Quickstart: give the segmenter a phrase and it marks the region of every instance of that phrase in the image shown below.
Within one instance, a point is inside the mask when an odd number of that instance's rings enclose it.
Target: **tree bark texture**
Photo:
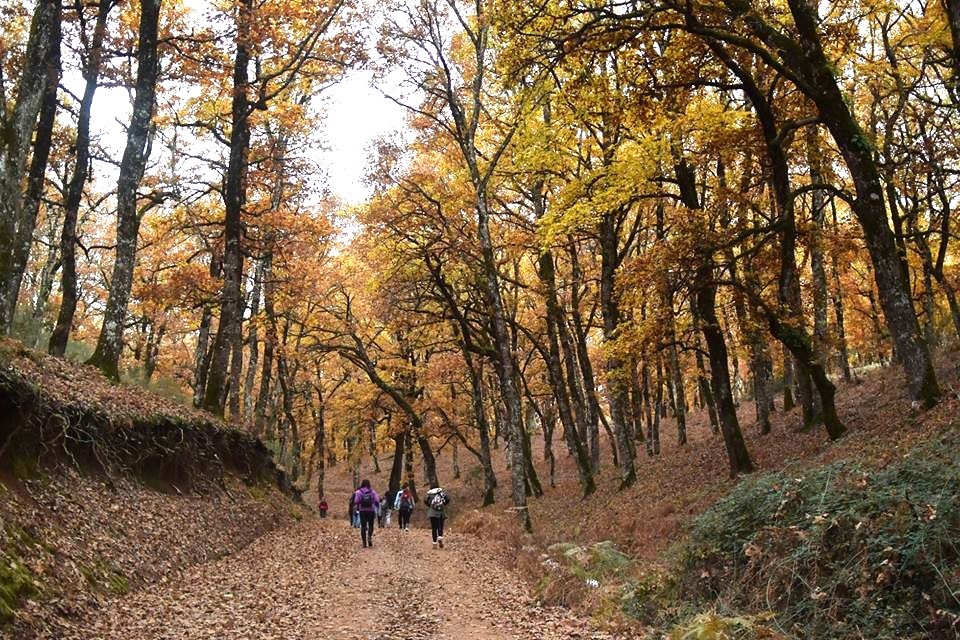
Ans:
[[[740,429],[730,383],[726,342],[715,311],[716,287],[710,283],[712,276],[710,268],[701,268],[698,277],[701,283],[696,292],[696,303],[702,323],[701,328],[709,355],[711,374],[722,432],[729,462],[731,478],[754,470]]]
[[[123,345],[123,334],[133,277],[141,216],[137,206],[137,189],[142,179],[150,151],[151,122],[154,114],[156,89],[159,72],[158,35],[161,0],[140,0],[141,12],[137,54],[138,66],[132,116],[128,127],[126,144],[119,171],[117,198],[117,230],[115,259],[103,321],[95,350],[88,363],[97,367],[110,379],[119,380],[119,363]]]
[[[580,436],[574,416],[560,360],[560,343],[558,335],[558,325],[564,322],[557,298],[554,266],[552,253],[548,250],[542,253],[539,259],[539,276],[545,287],[546,318],[548,345],[547,364],[548,376],[553,390],[565,440],[568,448],[573,454],[583,495],[588,496],[596,490],[593,474],[588,453]]]
[[[607,391],[611,425],[619,458],[620,480],[621,488],[632,486],[637,479],[631,445],[626,428],[626,410],[628,405],[627,384],[622,360],[614,355],[608,355],[606,361]],[[601,267],[601,312],[603,319],[603,333],[605,343],[610,343],[616,338],[621,318],[619,306],[615,296],[614,285],[615,271],[619,264],[618,253],[618,240],[612,215],[603,215],[600,225]]]
[[[854,183],[856,195],[852,208],[863,230],[888,328],[896,346],[897,353],[905,371],[911,395],[925,407],[933,406],[941,395],[929,351],[921,335],[912,302],[909,282],[904,281],[894,237],[889,226],[882,185],[872,146],[855,118],[838,85],[835,72],[822,48],[819,30],[820,21],[815,7],[804,0],[787,0],[802,43],[790,56],[802,71],[808,82],[810,97],[817,105],[821,118],[836,142]]]
[[[205,409],[222,416],[224,412],[224,399],[223,394],[230,355],[236,341],[235,336],[241,329],[241,286],[243,275],[243,259],[241,243],[243,226],[242,215],[246,200],[246,183],[250,133],[249,120],[251,106],[248,94],[250,53],[249,44],[253,5],[252,0],[241,0],[238,10],[235,59],[233,69],[230,145],[224,192],[225,217],[224,228],[224,281],[221,296],[220,320],[214,343],[213,358],[208,376],[203,405]]]
[[[11,260],[10,275],[5,290],[7,308],[0,312],[0,318],[9,318],[12,324],[15,317],[20,291],[32,244],[35,228],[46,183],[45,179],[52,142],[56,113],[58,108],[57,97],[61,72],[61,16],[57,15],[53,26],[52,39],[45,62],[45,76],[37,125],[21,216],[17,222]]]
[[[55,48],[59,50],[60,38],[61,4],[56,0],[39,0],[35,6],[23,60],[23,65],[17,85],[16,101],[9,113],[3,111],[4,118],[0,123],[0,333],[8,332],[13,319],[9,311],[17,305],[9,286],[14,278],[16,244],[18,237],[18,225],[23,219],[24,195],[22,184],[35,128],[49,79],[48,67]]]

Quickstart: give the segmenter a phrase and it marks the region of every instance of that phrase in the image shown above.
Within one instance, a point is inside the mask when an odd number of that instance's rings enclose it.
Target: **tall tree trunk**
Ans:
[[[694,349],[697,372],[698,389],[702,400],[702,404],[706,406],[713,434],[720,434],[720,428],[714,396],[711,389],[705,366],[700,338],[701,329],[699,316],[696,311],[695,302],[691,296],[690,303],[690,309],[695,342]]]
[[[713,387],[716,399],[721,427],[729,463],[731,478],[743,473],[752,472],[754,468],[746,448],[739,425],[730,384],[726,343],[715,310],[716,288],[710,281],[712,279],[711,266],[700,267],[697,277],[699,284],[696,294],[696,305],[702,321],[701,329],[708,349]]]
[[[506,323],[506,315],[500,288],[500,282],[489,225],[489,213],[486,195],[481,188],[477,193],[476,209],[478,232],[481,247],[485,290],[489,304],[492,334],[496,351],[495,363],[505,410],[511,475],[511,493],[513,505],[524,531],[532,532],[532,525],[527,506],[525,483],[526,478],[524,450],[524,434],[514,359]],[[475,180],[475,184],[480,184],[480,180]]]
[[[286,349],[289,326],[288,321],[284,328],[280,347],[277,351],[277,378],[281,393],[282,410],[290,431],[291,453],[289,457],[292,461],[288,469],[292,482],[298,478],[300,464],[300,444],[298,424],[293,412],[293,400],[291,387],[291,374],[288,368],[286,356]],[[281,460],[284,460],[283,447],[281,445]],[[276,319],[271,320],[275,323]]]
[[[99,368],[111,380],[119,380],[119,363],[123,345],[123,335],[135,264],[141,215],[137,207],[137,189],[142,179],[150,151],[151,123],[155,108],[156,87],[159,73],[158,40],[159,19],[161,0],[141,0],[137,58],[138,66],[131,120],[127,130],[127,140],[119,171],[117,198],[117,229],[115,258],[108,297],[100,332],[95,350],[88,363]]]
[[[317,430],[322,419],[316,406],[308,399],[307,403],[309,406],[314,423],[314,438],[311,452],[305,467],[306,475],[304,484],[305,490],[310,488],[315,467],[318,473],[317,492],[318,497],[323,495],[323,484],[325,480],[325,463],[324,459],[325,433],[323,438],[318,438]],[[317,462],[318,458],[319,453],[319,462]]]
[[[521,421],[523,432],[522,442],[526,480],[530,487],[531,494],[536,497],[542,497],[544,492],[537,472],[533,462],[532,446],[530,432],[528,425]]]
[[[752,366],[754,373],[754,384],[755,404],[757,420],[762,435],[770,433],[772,429],[770,417],[774,410],[774,403],[771,382],[773,371],[773,362],[764,341],[763,348],[757,351],[753,358]]]
[[[820,362],[826,366],[830,359],[828,320],[829,295],[826,271],[826,261],[823,249],[823,234],[825,226],[826,200],[822,190],[816,188],[811,194],[811,216],[810,243],[811,271],[813,290],[814,332],[814,349]],[[819,154],[820,148],[816,125],[808,125],[805,129],[806,152],[811,184],[823,184],[822,163]]]
[[[580,436],[581,432],[577,428],[560,361],[560,343],[558,335],[558,326],[564,322],[557,298],[554,266],[552,253],[548,250],[542,253],[539,259],[539,276],[545,287],[546,318],[548,345],[547,362],[548,377],[553,391],[567,446],[573,454],[583,495],[587,496],[594,492],[596,488],[588,454]]]
[[[795,383],[794,376],[794,361],[788,350],[785,347],[782,351],[783,358],[782,363],[783,377],[782,375],[783,393],[783,408],[784,412],[788,412],[794,409],[796,405],[793,392]]]
[[[953,70],[952,87],[952,92],[955,101],[960,100],[960,0],[943,0],[945,7],[949,24],[952,42],[951,58]]]
[[[412,435],[409,427],[404,433],[405,471],[405,482],[410,491],[412,496],[415,501],[419,500],[414,470],[413,447]]]
[[[46,173],[52,142],[56,114],[58,106],[57,97],[61,72],[60,53],[61,46],[60,15],[55,20],[51,45],[45,63],[45,79],[31,161],[28,176],[21,217],[17,224],[14,245],[11,259],[10,278],[5,290],[7,309],[0,312],[0,317],[14,320],[22,282],[30,252],[37,220],[46,182]]]
[[[90,169],[90,119],[93,100],[98,87],[102,60],[102,48],[108,15],[114,4],[111,0],[101,0],[83,72],[85,84],[78,111],[74,166],[66,191],[64,201],[64,218],[60,241],[61,271],[61,303],[56,323],[50,338],[48,350],[51,355],[64,356],[72,326],[78,300],[76,262],[77,226],[80,205]]]
[[[647,442],[647,450],[649,455],[659,455],[661,451],[660,446],[660,425],[663,413],[663,390],[664,382],[662,356],[658,355],[657,358],[655,387],[656,387],[655,398],[653,405],[653,414],[652,419],[649,423],[649,428]]]
[[[259,359],[259,347],[258,316],[260,309],[260,302],[264,270],[264,263],[262,255],[257,261],[255,270],[253,287],[250,306],[251,313],[247,337],[249,352],[247,367],[243,390],[243,422],[249,426],[253,424],[254,391],[255,381]]]
[[[846,429],[837,414],[834,400],[835,390],[834,386],[828,379],[824,366],[817,358],[814,352],[812,341],[804,331],[791,324],[784,322],[774,312],[767,312],[767,318],[771,332],[779,340],[788,348],[797,362],[803,362],[807,368],[809,376],[816,388],[821,400],[822,420],[830,438],[834,440],[842,436]]]
[[[205,392],[203,408],[222,416],[224,412],[223,396],[228,362],[235,341],[235,334],[241,330],[241,282],[243,274],[242,235],[242,215],[246,200],[247,159],[250,140],[249,116],[251,111],[248,70],[250,59],[250,36],[253,6],[253,0],[240,0],[237,18],[236,49],[233,70],[230,146],[224,193],[225,216],[224,231],[224,280],[221,298],[220,320],[214,343],[214,354]]]
[[[668,351],[671,375],[674,392],[674,404],[677,427],[678,443],[681,447],[687,443],[686,420],[687,409],[683,375],[680,365],[680,360],[677,346],[676,323],[673,307],[672,293],[668,288],[663,295],[665,308],[668,315],[665,319],[667,331]]]
[[[838,362],[844,379],[848,381],[852,380],[852,373],[850,365],[845,329],[843,293],[839,275],[839,270],[836,256],[833,256],[831,267],[833,283],[831,298],[834,309],[837,338],[837,352]]]
[[[542,424],[544,444],[543,457],[548,465],[549,482],[551,488],[556,488],[556,460],[553,448],[553,439],[555,431],[556,421],[556,411],[555,402],[547,401],[542,414]]]
[[[606,358],[607,392],[611,424],[619,458],[620,480],[621,488],[632,486],[636,480],[636,473],[625,421],[628,400],[626,391],[627,387],[621,359],[611,351]],[[603,319],[603,332],[605,344],[609,344],[616,339],[620,321],[620,311],[614,288],[615,271],[619,263],[618,254],[618,241],[613,215],[607,214],[602,217],[599,230],[601,253],[601,311]]]
[[[58,248],[58,243],[55,241],[59,225],[53,223],[49,228],[49,234],[47,238],[47,255],[42,268],[32,311],[32,317],[33,333],[29,342],[35,350],[39,348],[44,330],[48,326],[47,317],[47,310],[56,272],[60,267]]]
[[[469,352],[464,348],[462,352],[466,364],[471,386],[471,398],[474,417],[480,440],[480,460],[484,475],[483,507],[494,503],[495,499],[494,491],[497,485],[496,477],[492,463],[491,445],[489,436],[490,430],[484,403],[483,384],[482,377],[475,367],[473,358]]]
[[[152,324],[147,343],[144,366],[144,377],[146,381],[150,381],[155,371],[161,343],[166,331],[166,324],[162,323],[159,328],[155,329]]]
[[[243,365],[243,350],[242,327],[238,327],[232,336],[233,343],[231,349],[230,372],[228,387],[228,401],[227,407],[230,421],[236,424],[242,423],[242,416],[240,408],[241,381]],[[238,322],[242,322],[246,307],[245,303],[238,314]]]
[[[770,384],[772,373],[772,360],[768,352],[769,346],[760,329],[756,311],[753,307],[748,308],[743,292],[739,288],[734,288],[733,295],[735,312],[740,331],[747,345],[750,357],[757,421],[762,435],[771,432],[770,415],[773,410],[773,399]],[[731,278],[735,284],[739,284],[742,279],[746,281],[743,285],[755,289],[759,288],[754,275],[745,268],[742,276],[731,259]]]
[[[635,441],[640,442],[644,441],[643,402],[643,393],[641,388],[637,362],[634,360],[630,366],[630,416],[633,423],[633,436]]]
[[[378,458],[378,450],[376,433],[376,429],[378,422],[371,420],[368,423],[368,431],[370,455],[374,466],[374,472],[378,475],[381,471]]]
[[[923,277],[924,281],[923,298],[924,321],[923,332],[924,338],[929,346],[934,347],[939,344],[939,336],[935,324],[936,306],[934,301],[933,288],[933,280],[932,269],[929,264],[923,263]]]
[[[927,236],[921,234],[917,234],[917,241],[923,250],[924,259],[928,263],[932,274],[947,299],[956,337],[960,339],[960,307],[957,300],[955,288],[945,276],[944,267],[948,252],[949,241],[952,237],[951,232],[952,212],[951,201],[945,186],[948,182],[945,177],[945,172],[939,167],[927,174],[927,187],[931,225],[934,226],[933,216],[937,208],[934,204],[934,195],[939,202],[939,230],[940,241],[935,258],[932,253]],[[955,99],[960,100],[960,78],[956,78],[957,85]],[[953,10],[960,11],[956,6]]]
[[[212,322],[212,313],[207,305],[204,305],[198,332],[198,336],[195,351],[195,361],[193,387],[193,404],[195,408],[201,406],[202,399],[208,367],[207,359],[210,329]]]
[[[589,447],[591,467],[595,474],[599,471],[600,461],[599,425],[602,415],[598,397],[592,363],[589,357],[587,342],[588,328],[584,326],[580,309],[582,276],[578,258],[578,248],[573,238],[568,238],[568,252],[571,264],[571,317],[575,335],[576,359],[579,364],[583,382],[582,396],[585,398],[588,411],[587,426],[589,431],[581,434],[581,440],[587,442]],[[575,374],[568,369],[568,377],[572,391],[580,388]],[[572,354],[568,353],[568,357],[572,359]],[[575,390],[573,396],[579,394]]]
[[[391,470],[388,483],[388,489],[391,494],[396,494],[401,488],[403,477],[403,470],[406,435],[402,434],[390,436],[394,443],[394,450],[392,460]]]
[[[275,288],[272,272],[272,252],[268,251],[262,258],[263,262],[264,313],[266,334],[264,341],[264,348],[260,379],[260,386],[254,410],[253,435],[258,436],[263,432],[267,405],[270,395],[271,374],[277,337],[271,320],[274,316],[274,292]]]
[[[13,319],[10,311],[17,304],[9,285],[15,280],[17,243],[19,237],[18,226],[23,224],[24,209],[24,196],[22,184],[35,128],[50,78],[50,65],[58,55],[61,37],[61,3],[57,0],[39,0],[35,6],[17,88],[16,101],[8,115],[6,108],[0,110],[0,210],[0,333],[8,333]]]
[[[887,325],[906,375],[911,395],[926,408],[935,405],[941,393],[927,346],[921,335],[911,297],[909,282],[904,280],[894,237],[889,226],[882,185],[873,149],[840,90],[835,72],[823,49],[820,38],[821,21],[815,7],[805,0],[787,0],[802,46],[787,52],[804,71],[808,81],[808,95],[817,105],[821,119],[832,135],[850,173],[857,195],[851,206],[861,226],[874,269],[874,273]]]
[[[459,461],[459,448],[458,444],[455,439],[452,443],[452,479],[461,479],[461,471]]]
[[[653,430],[654,416],[650,388],[650,383],[649,366],[648,362],[645,358],[642,363],[641,380],[644,406],[645,420],[648,430],[648,435],[645,439],[646,450],[648,455],[654,455],[652,434]]]

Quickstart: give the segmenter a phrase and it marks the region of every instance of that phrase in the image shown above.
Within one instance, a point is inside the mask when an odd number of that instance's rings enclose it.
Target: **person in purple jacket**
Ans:
[[[360,515],[360,525],[362,542],[364,547],[372,547],[373,525],[380,503],[380,499],[376,492],[372,489],[368,479],[364,479],[361,484],[359,489],[354,493],[354,504]]]

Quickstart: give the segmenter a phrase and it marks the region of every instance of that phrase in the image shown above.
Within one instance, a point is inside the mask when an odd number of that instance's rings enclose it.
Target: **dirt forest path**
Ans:
[[[417,527],[404,532],[394,528],[375,530],[373,549],[362,549],[358,531],[342,520],[308,520],[290,528],[264,536],[235,555],[188,569],[179,580],[150,586],[117,599],[77,626],[75,640],[202,640],[406,640],[494,640],[583,638],[602,639],[611,637],[593,630],[588,622],[564,610],[540,607],[530,598],[526,587],[515,571],[489,552],[494,546],[472,535],[447,534],[445,550],[432,549],[429,531]]]

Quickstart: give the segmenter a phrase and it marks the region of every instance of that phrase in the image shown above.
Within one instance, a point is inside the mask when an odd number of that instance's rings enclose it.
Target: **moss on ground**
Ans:
[[[29,597],[39,594],[41,586],[39,580],[23,559],[24,549],[37,543],[32,534],[24,529],[20,528],[13,528],[3,532],[4,545],[0,549],[0,625],[5,625],[12,620],[18,607]]]
[[[130,589],[129,581],[120,570],[110,563],[102,559],[98,559],[92,564],[82,564],[78,567],[81,574],[90,586],[94,589],[115,595],[122,595],[128,593]]]

